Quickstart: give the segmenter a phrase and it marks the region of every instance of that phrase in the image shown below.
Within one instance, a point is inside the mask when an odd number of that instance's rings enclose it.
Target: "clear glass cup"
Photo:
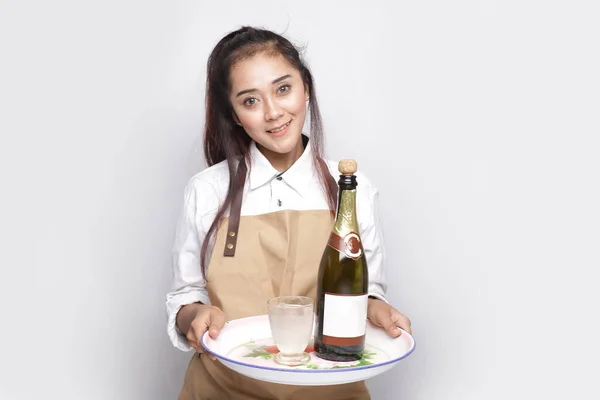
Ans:
[[[276,355],[274,361],[280,364],[290,366],[295,366],[307,363],[310,359],[310,355],[304,352],[312,337],[314,317],[314,302],[311,298],[302,296],[282,296],[273,298],[268,301],[268,309],[270,325],[273,339],[279,351]]]

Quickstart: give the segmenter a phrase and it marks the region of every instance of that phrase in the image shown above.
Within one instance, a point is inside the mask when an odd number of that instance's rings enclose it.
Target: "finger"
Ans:
[[[202,353],[203,352],[203,348],[199,343],[196,336],[195,331],[193,327],[190,327],[190,328],[186,337],[190,346],[194,348],[198,353]]]
[[[399,330],[397,326],[392,319],[388,317],[388,318],[383,320],[382,322],[382,326],[388,334],[389,336],[393,337],[397,337],[401,335],[401,331]]]
[[[209,334],[214,340],[218,336],[221,330],[225,324],[225,315],[221,310],[215,309],[210,315],[209,327],[208,328]]]
[[[383,328],[390,337],[396,337],[400,336],[401,332],[397,327],[391,313],[389,311],[386,306],[386,308],[382,308],[378,310],[373,314],[374,318],[373,322]]]
[[[398,313],[395,317],[395,322],[394,322],[397,327],[402,328],[402,329],[410,334],[412,334],[411,323],[411,321],[404,315],[398,312]]]

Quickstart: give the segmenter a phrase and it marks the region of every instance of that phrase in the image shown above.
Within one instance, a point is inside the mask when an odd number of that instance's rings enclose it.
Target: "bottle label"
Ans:
[[[334,232],[332,232],[329,239],[328,245],[332,247],[349,258],[356,260],[362,256],[362,247],[360,238],[357,233],[351,232],[343,237],[339,236]]]
[[[366,331],[366,325],[368,301],[368,294],[351,295],[325,294],[324,299],[323,328],[323,343],[338,346],[351,346],[358,345],[364,342],[364,338]]]

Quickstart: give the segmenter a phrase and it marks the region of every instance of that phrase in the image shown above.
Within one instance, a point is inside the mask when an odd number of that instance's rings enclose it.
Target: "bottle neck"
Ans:
[[[351,232],[358,233],[358,224],[356,214],[356,187],[357,185],[355,176],[341,176],[338,183],[339,185],[338,206],[334,228],[334,232],[343,237]]]

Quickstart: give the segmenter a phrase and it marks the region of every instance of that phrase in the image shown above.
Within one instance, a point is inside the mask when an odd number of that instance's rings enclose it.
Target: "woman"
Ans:
[[[236,373],[204,354],[200,341],[202,334],[208,330],[212,338],[217,337],[226,320],[267,313],[266,303],[269,298],[281,295],[303,295],[315,298],[320,258],[332,226],[332,215],[336,207],[337,187],[332,175],[337,176],[336,164],[322,161],[322,125],[312,75],[301,59],[297,50],[288,40],[270,31],[245,27],[226,35],[215,47],[208,61],[206,106],[205,155],[209,168],[194,176],[186,187],[184,209],[177,230],[173,256],[174,290],[167,295],[168,331],[174,345],[181,350],[195,349],[199,354],[190,361],[179,399],[366,399],[370,398],[364,382],[322,387],[305,387],[273,384],[251,379]],[[400,335],[398,326],[410,332],[410,321],[386,302],[384,296],[386,288],[382,241],[374,216],[376,191],[362,174],[358,174],[357,215],[369,270],[369,295],[368,318],[394,337]],[[307,108],[310,114],[310,139],[303,131]]]

